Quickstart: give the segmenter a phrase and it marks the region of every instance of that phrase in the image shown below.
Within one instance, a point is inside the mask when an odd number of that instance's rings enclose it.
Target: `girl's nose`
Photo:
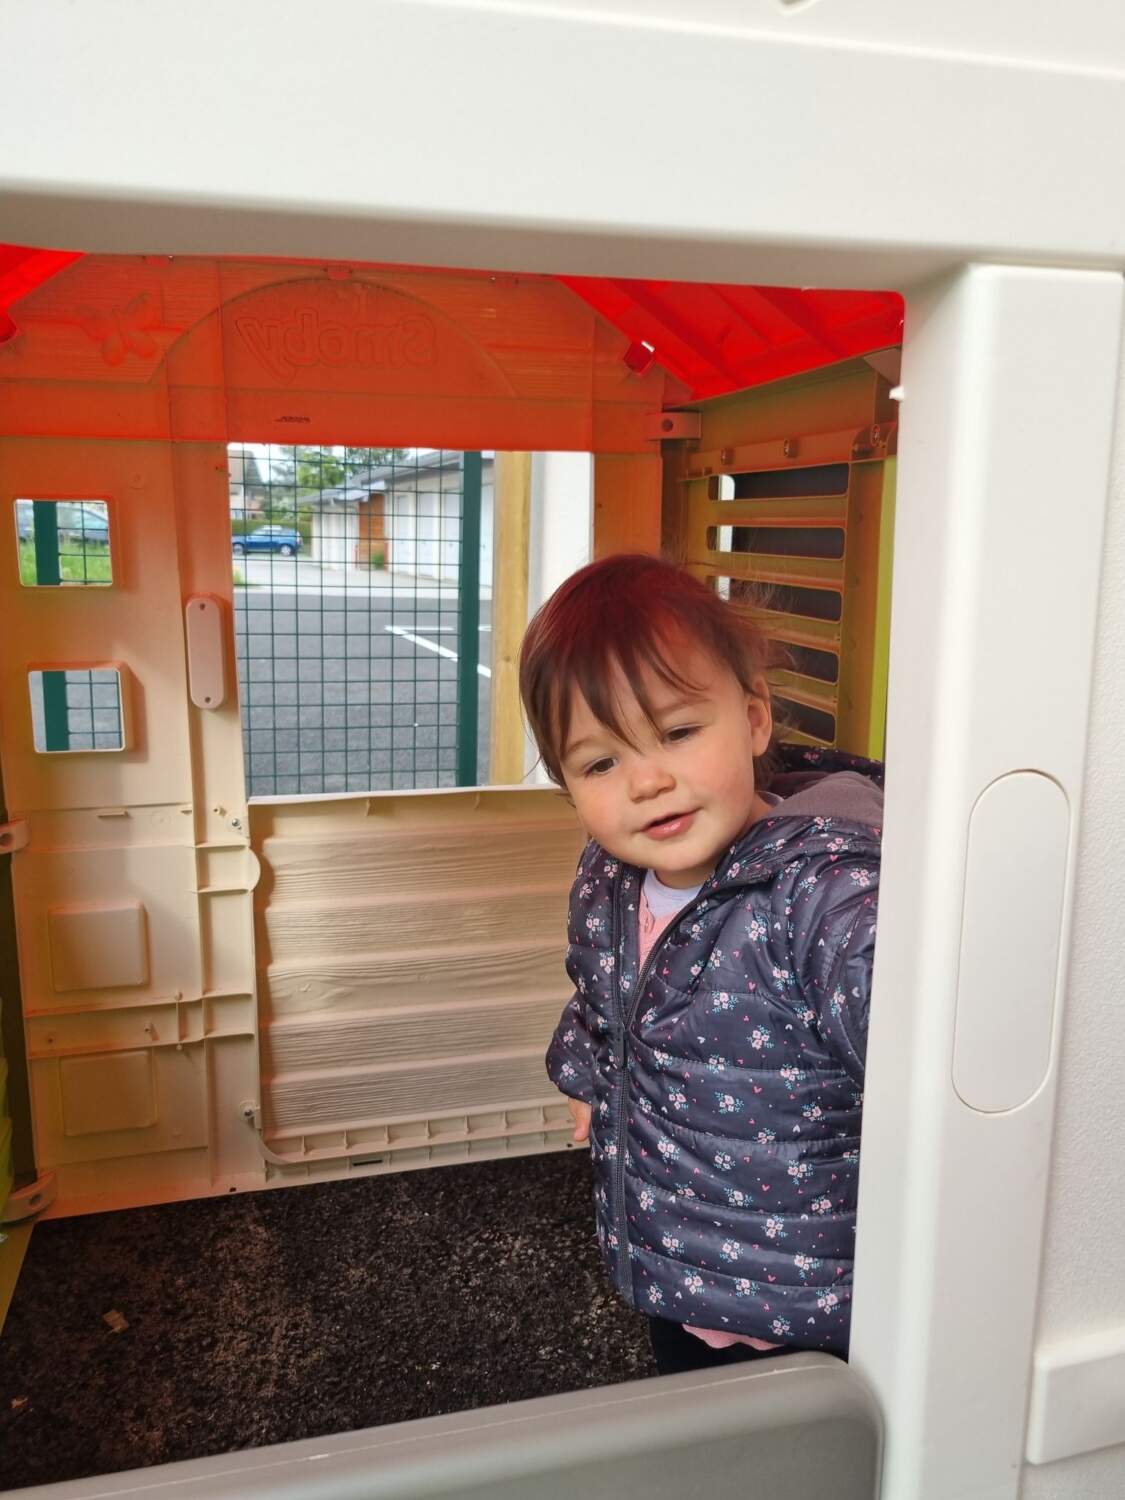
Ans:
[[[636,759],[631,769],[630,792],[633,800],[641,801],[650,799],[670,789],[675,783],[669,771],[656,760],[645,757]]]

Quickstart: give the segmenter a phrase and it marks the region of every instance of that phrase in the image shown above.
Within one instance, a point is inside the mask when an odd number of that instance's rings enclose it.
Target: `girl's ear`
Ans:
[[[760,675],[753,679],[751,692],[746,695],[747,716],[751,734],[752,748],[755,757],[763,755],[769,746],[773,731],[772,709],[768,685],[764,677]]]

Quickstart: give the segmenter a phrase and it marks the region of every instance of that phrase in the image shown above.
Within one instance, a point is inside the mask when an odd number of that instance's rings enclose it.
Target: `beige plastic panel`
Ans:
[[[26,1014],[135,1005],[149,999],[198,994],[201,983],[198,900],[195,890],[195,857],[191,846],[132,847],[127,840],[128,828],[147,811],[134,808],[120,822],[121,844],[108,849],[46,844],[34,815],[30,818],[31,840],[14,865],[24,1000]],[[101,950],[102,940],[121,936],[122,923],[141,906],[147,938],[146,975],[139,980],[134,963],[122,968],[115,952]],[[91,814],[73,813],[68,839],[80,840]]]
[[[204,1058],[201,1046],[148,1049],[105,1056],[90,1055],[32,1064],[37,1149],[49,1151],[54,1170],[71,1163],[96,1162],[101,1166],[106,1189],[110,1188],[108,1162],[115,1158],[206,1147],[208,1136]]]
[[[257,915],[264,1144],[279,1177],[380,1170],[566,1146],[568,1109],[546,1078],[542,1055],[569,991],[562,960],[567,897],[582,840],[573,812],[556,792],[535,787],[252,803],[251,842],[262,863]]]
[[[4,706],[4,785],[10,809],[75,808],[120,803],[152,805],[189,800],[191,783],[187,727],[188,707],[177,552],[173,544],[175,517],[170,446],[151,442],[48,441],[10,438],[0,443],[0,584],[8,648],[0,656],[0,701]],[[122,663],[129,669],[132,744],[117,755],[80,755],[64,773],[54,757],[35,752],[32,739],[27,671],[77,661]],[[112,587],[96,589],[27,589],[19,585],[13,501],[19,494],[98,493],[109,497],[115,543],[115,572]]]
[[[157,1123],[153,1054],[150,1050],[121,1053],[112,1057],[79,1057],[63,1059],[58,1065],[59,1098],[64,1135],[70,1137],[149,1128]]]
[[[257,1089],[251,907],[248,886],[211,896],[197,876],[198,851],[176,846],[47,847],[33,817],[31,846],[24,851],[17,881],[26,1035],[38,1167],[56,1172],[61,1190],[55,1214],[265,1185],[259,1156],[240,1107]],[[151,966],[146,978],[121,972],[122,951],[89,926],[106,914],[117,924],[132,917],[134,933],[142,903],[119,899],[106,907],[57,905],[50,897],[83,897],[98,887],[112,889],[119,898],[142,894]],[[69,978],[92,986],[59,992],[55,987],[60,919],[71,945]],[[88,815],[74,813],[67,826],[56,818],[51,829],[80,840]],[[233,851],[250,879],[255,865],[244,849]],[[142,810],[134,808],[118,826],[123,832]],[[80,926],[67,932],[65,918],[76,917]]]
[[[241,1107],[258,1089],[251,891],[258,867],[247,846],[240,726],[235,702],[211,710],[191,705],[186,665],[184,600],[206,594],[229,619],[231,589],[226,455],[223,444],[7,439],[0,441],[0,613],[6,625],[0,660],[0,754],[10,814],[28,820],[29,840],[12,864],[36,1164],[58,1178],[57,1214],[264,1186],[262,1159]],[[72,493],[104,495],[113,522],[113,585],[95,590],[24,588],[19,582],[10,500],[18,495]],[[118,663],[129,684],[130,735],[127,749],[111,756],[36,754],[27,690],[28,670],[87,661]],[[234,681],[233,644],[228,638],[224,678]]]
[[[147,981],[149,974],[145,909],[140,901],[121,904],[92,904],[86,907],[54,907],[47,909],[50,959],[54,987],[56,991],[111,988],[142,985]]]

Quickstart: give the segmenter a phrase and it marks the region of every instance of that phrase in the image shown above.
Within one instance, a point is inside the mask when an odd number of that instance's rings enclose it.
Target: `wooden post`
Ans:
[[[515,784],[523,781],[525,743],[518,689],[518,654],[528,615],[528,561],[530,533],[531,453],[524,452],[496,452],[494,463],[494,526],[490,748],[490,783]]]
[[[662,546],[661,506],[663,479],[663,465],[660,453],[642,454],[595,454],[594,463],[594,555],[598,557],[617,552],[660,553]]]

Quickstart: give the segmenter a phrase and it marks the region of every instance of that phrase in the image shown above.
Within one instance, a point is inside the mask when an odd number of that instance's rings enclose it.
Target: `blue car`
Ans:
[[[301,546],[301,538],[298,530],[280,525],[269,524],[258,527],[253,531],[234,538],[232,542],[232,551],[235,556],[258,553],[276,553],[287,557],[296,555]]]

